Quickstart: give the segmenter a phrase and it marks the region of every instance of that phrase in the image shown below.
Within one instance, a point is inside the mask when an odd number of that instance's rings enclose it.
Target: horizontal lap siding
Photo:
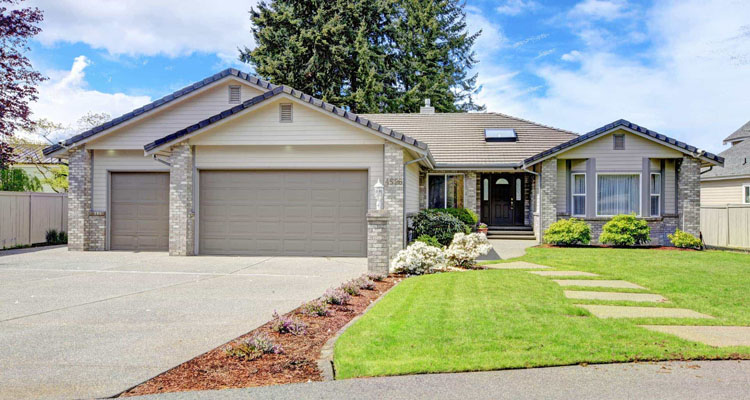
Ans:
[[[611,133],[561,154],[558,158],[563,159],[576,159],[597,158],[596,165],[597,171],[626,171],[639,172],[642,168],[642,161],[643,157],[654,158],[682,158],[682,153],[644,138],[625,132],[625,150],[613,150],[613,139]]]
[[[139,171],[146,171],[153,172],[158,171],[168,172],[170,168],[165,165],[145,156],[142,150],[120,150],[112,151],[99,150],[94,151],[93,186],[93,209],[96,211],[107,211],[107,187],[108,171],[134,172]]]
[[[743,200],[743,185],[750,185],[750,178],[744,179],[733,179],[713,181],[701,181],[701,205],[737,204],[742,204]]]
[[[406,187],[406,206],[405,213],[415,213],[419,211],[419,163],[413,163],[408,165],[406,171],[406,179],[405,183]],[[409,157],[405,155],[405,161],[408,161]]]

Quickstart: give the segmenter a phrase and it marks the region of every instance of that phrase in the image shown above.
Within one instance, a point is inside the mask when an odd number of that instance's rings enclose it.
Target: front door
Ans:
[[[507,175],[493,175],[490,181],[491,192],[490,195],[490,225],[494,226],[505,225],[513,225],[513,198],[514,194],[513,185],[513,179]]]

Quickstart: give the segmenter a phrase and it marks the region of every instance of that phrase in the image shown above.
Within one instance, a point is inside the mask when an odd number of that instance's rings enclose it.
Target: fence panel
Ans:
[[[708,246],[750,249],[750,205],[730,204],[729,205],[711,206],[701,206],[701,231],[705,242]]]
[[[67,194],[24,192],[0,192],[0,248],[6,248],[21,245],[26,245],[45,242],[45,235],[47,230],[51,229],[67,231]]]

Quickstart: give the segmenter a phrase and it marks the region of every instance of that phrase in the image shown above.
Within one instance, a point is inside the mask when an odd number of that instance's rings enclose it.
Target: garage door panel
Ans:
[[[111,172],[110,203],[110,249],[115,250],[168,251],[169,186],[169,175],[165,173],[127,173]]]
[[[205,254],[356,256],[364,256],[366,252],[367,171],[200,171],[200,253]]]

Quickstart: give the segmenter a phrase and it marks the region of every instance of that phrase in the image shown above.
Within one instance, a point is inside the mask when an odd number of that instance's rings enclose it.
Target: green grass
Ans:
[[[738,353],[750,358],[750,347],[715,348],[637,327],[635,323],[750,324],[750,255],[720,252],[692,252],[604,249],[556,249],[532,248],[522,260],[558,267],[598,273],[609,279],[622,279],[643,285],[671,300],[670,307],[684,307],[716,316],[716,320],[643,319],[633,320],[597,319],[575,305],[586,301],[564,298],[561,288],[548,278],[512,270],[494,270],[448,273],[410,278],[399,284],[365,315],[342,335],[336,344],[334,357],[338,378],[366,376],[465,371],[643,360],[726,358]],[[603,304],[596,301],[587,304]]]

